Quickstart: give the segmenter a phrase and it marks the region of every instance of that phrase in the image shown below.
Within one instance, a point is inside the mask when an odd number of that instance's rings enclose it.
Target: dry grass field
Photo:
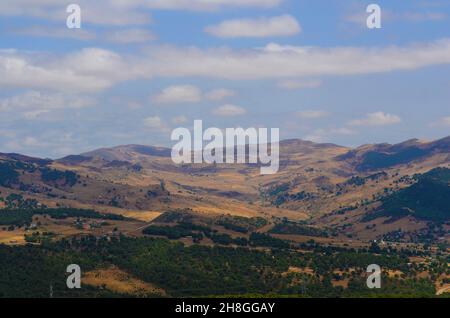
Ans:
[[[82,279],[83,284],[84,284],[109,290],[116,293],[128,295],[135,297],[162,296],[160,297],[168,296],[164,290],[153,285],[138,279],[116,267],[111,267],[109,268],[96,270],[87,272],[83,274]]]

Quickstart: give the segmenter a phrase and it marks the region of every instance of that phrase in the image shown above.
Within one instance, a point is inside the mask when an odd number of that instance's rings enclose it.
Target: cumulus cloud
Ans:
[[[155,103],[160,104],[187,103],[192,103],[201,101],[202,97],[202,93],[200,89],[194,86],[190,85],[180,85],[176,86],[171,86],[166,88],[159,94],[153,97],[152,99]]]
[[[166,126],[160,117],[156,116],[149,116],[151,117],[146,117],[144,120],[144,124],[147,128],[152,129],[166,129]]]
[[[272,43],[260,49],[240,50],[233,50],[225,48],[211,49],[162,47],[151,51],[147,60],[152,61],[149,72],[163,76],[194,76],[229,79],[254,79],[306,77],[315,77],[327,75],[347,75],[368,74],[412,70],[427,66],[450,63],[450,39],[404,47],[398,46],[366,48],[360,47],[341,47],[329,48],[285,46]]]
[[[17,114],[22,114],[25,119],[37,119],[40,115],[48,113],[55,110],[66,109],[78,109],[95,105],[96,103],[94,99],[88,97],[75,95],[68,95],[60,93],[53,94],[36,91],[30,91],[23,94],[7,98],[0,100],[0,112],[13,112]]]
[[[306,111],[300,111],[295,113],[297,117],[304,119],[314,119],[326,117],[330,115],[330,113],[325,111],[317,110],[308,110]]]
[[[162,46],[152,47],[143,53],[131,55],[121,55],[113,51],[96,48],[88,48],[63,56],[49,56],[45,58],[36,58],[40,53],[29,54],[14,50],[0,50],[0,86],[79,91],[97,91],[106,89],[117,83],[128,80],[147,79],[158,77],[200,77],[235,80],[274,79],[329,76],[344,76],[413,70],[424,67],[450,63],[450,38],[428,43],[403,46],[375,47],[371,48],[357,47],[341,47],[329,48],[286,46],[271,44],[259,49],[236,50],[225,48],[214,49],[186,48]]]
[[[301,32],[301,27],[295,18],[289,15],[283,15],[281,16],[272,17],[268,18],[266,17],[255,19],[237,19],[224,21],[219,24],[206,27],[205,31],[210,34],[217,37],[224,38],[253,37],[263,37],[286,36],[292,36]]]
[[[112,82],[121,80],[132,79],[136,76],[136,70],[133,70],[132,61],[126,60],[119,54],[112,51],[98,48],[85,48],[78,52],[72,53],[63,58],[61,61],[57,61],[54,65],[50,65],[50,67],[63,67],[67,65],[69,70],[82,76],[94,76],[95,78],[108,79]]]
[[[215,11],[228,8],[243,8],[247,7],[262,8],[268,8],[276,6],[280,4],[283,0],[131,0],[127,1],[121,0],[77,0],[76,2],[82,9],[82,22],[103,25],[125,26],[128,25],[141,25],[150,23],[152,19],[147,9],[158,10],[178,10],[201,11]],[[0,16],[27,16],[54,21],[63,22],[66,20],[67,16],[65,9],[67,5],[58,0],[2,0],[0,3]]]
[[[212,10],[216,10],[228,7],[245,7],[268,8],[277,6],[284,0],[216,0],[212,1],[204,0],[146,0],[146,6],[150,8],[159,9],[180,9],[206,11]]]
[[[371,113],[367,114],[365,118],[359,119],[354,120],[349,123],[352,126],[382,126],[396,124],[401,122],[401,118],[399,116],[387,113],[381,112],[374,112],[376,113]]]
[[[3,144],[4,151],[21,153],[25,153],[32,156],[43,157],[47,157],[50,155],[54,158],[59,158],[66,155],[73,154],[80,150],[80,146],[84,144],[85,139],[78,137],[72,133],[65,133],[58,130],[49,130],[42,133],[36,133],[32,134],[24,132],[18,132]]]
[[[38,52],[29,55],[27,52],[22,53],[15,50],[0,50],[0,85],[17,88],[42,89],[46,89],[68,91],[99,91],[110,87],[117,82],[129,78],[133,73],[132,68],[128,67],[119,55],[107,50],[93,48],[91,49],[86,49],[60,57],[48,57],[40,56]],[[124,72],[128,68],[130,72]]]
[[[99,36],[94,32],[83,29],[70,29],[62,27],[50,26],[31,26],[33,27],[19,28],[7,30],[9,34],[37,37],[68,39],[72,40],[73,39],[85,41],[96,40],[104,41],[117,44],[121,44],[144,43],[155,40],[156,36],[149,30],[137,28],[132,28],[113,30],[109,30],[102,32]]]
[[[337,135],[352,135],[356,133],[355,131],[346,127],[340,127],[340,128],[318,129],[317,129],[313,131],[308,135],[304,136],[303,139],[315,142],[324,142]]]
[[[125,2],[121,0],[99,0],[95,1],[87,0],[77,0],[76,3],[81,7],[82,23],[89,23],[101,25],[113,25],[118,26],[147,24],[151,22],[151,18],[149,14],[143,10],[146,0]],[[4,0],[0,2],[0,16],[25,16],[65,23],[67,17],[66,8],[69,3],[63,3],[59,0]]]
[[[222,100],[226,98],[235,96],[236,94],[233,90],[227,89],[215,89],[206,93],[205,96],[206,99],[214,101],[218,101]]]
[[[214,110],[212,114],[223,117],[229,117],[238,116],[246,114],[246,110],[242,107],[230,104],[226,104],[226,105],[221,106]]]
[[[153,102],[160,104],[190,103],[201,102],[199,101],[205,100],[218,101],[235,95],[235,92],[231,90],[220,88],[222,89],[215,89],[205,93],[203,93],[201,89],[195,86],[191,85],[173,85],[175,86],[170,86],[164,89],[157,95],[152,97]]]

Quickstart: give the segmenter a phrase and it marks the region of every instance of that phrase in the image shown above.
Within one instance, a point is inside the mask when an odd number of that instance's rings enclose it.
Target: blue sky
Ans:
[[[81,6],[82,29],[67,29],[67,2],[58,0],[3,0],[0,4],[0,152],[14,152],[54,158],[107,146],[133,143],[171,146],[170,133],[176,127],[191,127],[195,119],[202,119],[205,126],[226,127],[257,127],[280,128],[281,138],[300,138],[320,142],[330,142],[350,146],[378,142],[399,142],[410,138],[435,139],[450,135],[450,1],[438,0],[425,1],[243,0],[124,0],[71,1]],[[382,8],[382,29],[369,30],[366,26],[366,6],[375,2]]]

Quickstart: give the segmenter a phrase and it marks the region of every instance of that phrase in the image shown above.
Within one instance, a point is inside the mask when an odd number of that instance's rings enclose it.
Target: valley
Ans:
[[[365,268],[369,265],[368,258],[380,258],[386,265],[383,271],[389,286],[384,295],[408,294],[409,285],[413,295],[445,295],[449,283],[450,205],[450,137],[431,142],[410,140],[400,144],[366,145],[352,149],[332,144],[320,144],[299,140],[288,140],[280,142],[280,171],[273,175],[261,175],[257,164],[175,164],[171,161],[169,148],[131,145],[100,149],[55,160],[34,158],[16,154],[0,154],[0,248],[11,258],[14,253],[28,253],[34,257],[55,258],[52,264],[62,266],[68,254],[86,251],[86,255],[79,260],[87,270],[88,289],[81,294],[98,296],[130,294],[138,297],[235,294],[317,296],[371,296],[362,286]],[[147,254],[157,246],[151,257],[176,257],[177,264],[148,263]],[[187,277],[185,273],[188,261],[198,265]],[[230,266],[230,261],[244,265],[242,271]],[[55,285],[53,289],[63,297],[67,291]],[[119,258],[117,253],[126,253],[132,258],[127,260]],[[48,288],[38,283],[38,295]],[[234,272],[233,278],[219,275]],[[177,288],[177,278],[184,282]],[[255,276],[244,276],[255,270]],[[238,261],[235,252],[244,259]]]

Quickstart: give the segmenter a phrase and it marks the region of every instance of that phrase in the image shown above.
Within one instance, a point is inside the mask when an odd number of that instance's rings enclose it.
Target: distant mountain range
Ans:
[[[296,139],[281,141],[280,146],[280,171],[276,175],[260,176],[258,166],[244,164],[220,165],[195,164],[175,165],[170,158],[171,149],[139,145],[128,145],[100,149],[55,160],[35,158],[17,154],[0,154],[0,206],[7,207],[10,203],[6,198],[13,193],[23,197],[23,202],[37,202],[48,207],[63,206],[82,208],[91,208],[99,211],[120,214],[143,220],[151,220],[167,210],[188,209],[206,216],[215,216],[224,214],[271,219],[302,220],[315,227],[335,229],[340,235],[363,239],[374,239],[383,237],[400,228],[414,237],[428,229],[428,221],[437,222],[448,229],[449,213],[446,207],[450,206],[448,171],[450,167],[450,136],[436,141],[425,142],[414,139],[395,145],[385,144],[364,145],[353,149],[332,144],[320,144]],[[431,174],[435,179],[427,178]]]

